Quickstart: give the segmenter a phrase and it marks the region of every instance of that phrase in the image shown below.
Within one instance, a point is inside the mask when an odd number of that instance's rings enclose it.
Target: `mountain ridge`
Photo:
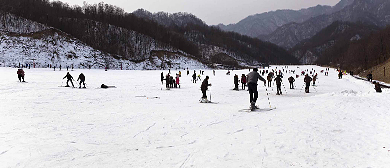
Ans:
[[[390,23],[390,2],[386,0],[354,0],[353,3],[345,7],[341,10],[337,12],[327,15],[323,15],[312,18],[302,23],[297,23],[287,24],[280,27],[272,33],[266,36],[258,37],[268,41],[269,41],[282,47],[288,49],[293,47],[301,41],[309,38],[313,36],[321,30],[335,21],[361,22],[365,24],[373,25],[384,28],[388,24]]]
[[[267,35],[275,31],[279,27],[293,22],[297,23],[301,23],[313,17],[319,16],[324,14],[328,14],[336,12],[341,9],[353,2],[353,0],[342,0],[333,7],[324,5],[319,5],[311,7],[298,10],[278,10],[274,11],[266,12],[259,14],[251,15],[234,24],[224,25],[222,24],[216,25],[225,31],[233,31],[241,34],[246,35],[253,37],[259,37]]]

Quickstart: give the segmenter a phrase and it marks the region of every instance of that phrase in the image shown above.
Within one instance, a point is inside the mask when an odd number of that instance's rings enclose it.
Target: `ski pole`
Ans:
[[[287,91],[283,82],[281,82],[284,88],[286,95],[287,93]]]
[[[267,97],[269,104],[270,108],[272,108],[271,105],[269,95],[267,87],[266,90]]]
[[[316,92],[318,92],[314,86],[313,87]]]

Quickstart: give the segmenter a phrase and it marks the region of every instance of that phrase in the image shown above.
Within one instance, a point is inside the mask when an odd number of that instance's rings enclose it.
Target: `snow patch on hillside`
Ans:
[[[174,68],[172,69],[187,67],[196,68],[203,68],[207,67],[200,62],[190,58],[178,56],[172,59],[168,60],[157,61],[159,58],[151,56],[148,60],[140,62],[134,62],[127,60],[121,59],[121,56],[104,53],[91,47],[86,45],[78,40],[59,34],[52,29],[43,32],[28,34],[19,34],[15,35],[3,32],[0,32],[0,66],[18,67],[19,64],[24,65],[28,64],[33,67],[47,67],[54,66],[59,67],[60,65],[64,68],[68,66],[76,68],[105,68],[106,66],[111,69],[139,69],[149,69]]]

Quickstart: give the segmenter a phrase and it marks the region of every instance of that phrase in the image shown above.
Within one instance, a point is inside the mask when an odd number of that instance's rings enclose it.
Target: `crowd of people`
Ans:
[[[255,104],[258,98],[257,83],[260,79],[264,84],[265,87],[272,87],[272,82],[275,82],[276,86],[276,95],[283,95],[282,89],[283,81],[282,79],[285,73],[295,74],[295,70],[288,70],[288,66],[285,66],[286,69],[283,68],[278,70],[277,67],[274,69],[264,69],[259,71],[259,69],[255,68],[246,75],[242,74],[240,78],[236,73],[233,78],[234,86],[233,90],[240,91],[239,85],[241,82],[241,90],[245,90],[249,91],[249,100],[252,108],[256,108]],[[170,75],[170,71],[164,76],[163,72],[161,72],[161,82],[163,85],[165,80],[166,89],[175,88],[180,88],[180,83],[181,71],[177,72],[175,77]],[[314,87],[318,78],[318,75],[314,69],[310,70],[308,69],[301,71],[301,75],[305,77],[303,79],[306,93],[310,93],[310,87],[312,82]],[[206,76],[203,81],[201,85],[201,91],[202,93],[201,102],[210,102],[207,98],[206,92],[211,85],[209,82],[210,77]],[[200,69],[198,76],[195,69],[192,76],[192,82],[195,83],[202,80],[201,74],[202,76],[205,72]],[[369,73],[366,78],[375,85],[375,90],[378,92],[382,92],[380,84],[376,81],[372,82],[373,77],[372,73]],[[73,78],[71,74],[68,72],[62,79],[67,79],[65,87],[70,87],[69,82],[74,88]],[[86,88],[85,77],[84,73],[80,73],[77,81],[79,81],[79,88]],[[294,83],[299,76],[297,73],[294,78],[293,76],[288,77],[290,89],[294,89],[295,87]],[[17,72],[18,78],[20,82],[25,82],[25,73],[22,69],[18,69]],[[337,69],[338,73],[338,78],[341,79],[346,72],[341,70]],[[321,70],[321,73],[324,73],[325,76],[328,76],[330,68],[326,68],[326,70]],[[102,84],[100,88],[109,88],[109,86]],[[187,76],[191,74],[187,67]],[[230,75],[230,69],[225,75]],[[215,77],[215,70],[213,70],[213,74]],[[353,75],[352,70],[349,74]],[[264,79],[263,76],[267,76]]]

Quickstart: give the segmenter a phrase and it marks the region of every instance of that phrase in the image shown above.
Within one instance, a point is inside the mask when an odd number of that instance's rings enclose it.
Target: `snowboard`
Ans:
[[[76,88],[77,87],[65,86],[57,86],[60,87],[72,88]]]

